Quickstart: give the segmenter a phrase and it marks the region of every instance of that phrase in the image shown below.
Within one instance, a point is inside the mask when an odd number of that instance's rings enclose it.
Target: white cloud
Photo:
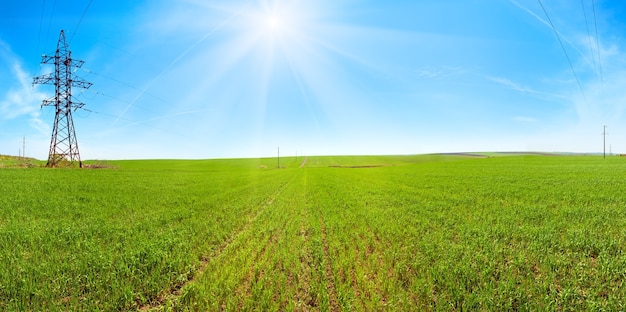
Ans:
[[[537,90],[520,84],[506,78],[493,76],[487,76],[486,78],[491,81],[518,92],[539,95],[545,95],[556,98],[564,98],[564,96],[553,93],[546,92]]]
[[[448,66],[444,66],[439,68],[429,67],[423,68],[417,71],[418,77],[421,78],[436,79],[440,80],[461,75],[467,72],[464,68]]]
[[[50,127],[40,119],[40,105],[47,96],[32,86],[32,77],[22,67],[21,63],[11,53],[6,44],[2,43],[0,46],[0,54],[5,63],[11,64],[10,74],[17,83],[9,88],[0,100],[0,119],[8,120],[26,117],[31,127],[43,134],[50,134]]]
[[[491,76],[487,76],[487,79],[497,83],[514,90],[517,91],[525,93],[540,93],[537,91],[532,89],[514,82],[506,78],[500,77]]]

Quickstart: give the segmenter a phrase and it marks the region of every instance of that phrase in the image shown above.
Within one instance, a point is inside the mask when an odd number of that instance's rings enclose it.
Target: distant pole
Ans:
[[[603,157],[605,160],[606,156],[606,133],[607,135],[606,130],[607,126],[605,125],[604,124],[603,139]]]
[[[277,168],[280,168],[280,149],[278,146],[277,159]]]

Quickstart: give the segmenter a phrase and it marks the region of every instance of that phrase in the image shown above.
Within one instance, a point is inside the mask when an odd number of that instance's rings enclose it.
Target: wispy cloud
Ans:
[[[48,134],[50,131],[48,125],[40,119],[40,112],[39,108],[42,101],[46,98],[45,94],[36,90],[32,85],[32,77],[23,69],[21,64],[17,58],[13,56],[10,50],[6,44],[0,42],[0,61],[10,65],[10,74],[17,83],[9,88],[0,100],[0,118],[8,120],[25,117],[28,118],[29,125],[34,129],[42,133]]]
[[[626,56],[619,42],[610,37],[601,40],[588,32],[571,33],[571,37],[576,38],[573,42],[568,40],[559,30],[553,29],[567,45],[576,50],[581,56],[577,64],[581,65],[585,63],[588,67],[577,66],[576,71],[582,74],[581,87],[584,91],[584,95],[577,92],[564,92],[562,98],[572,105],[577,116],[579,125],[587,127],[597,127],[606,123],[621,124],[626,112],[626,95],[622,89],[625,82],[626,66]],[[521,92],[536,93],[540,92],[514,82],[508,79],[499,77],[487,77],[492,81],[517,91]],[[514,0],[508,0],[515,6],[532,16],[546,26],[552,30],[550,23],[530,9]],[[571,79],[567,81],[551,79],[555,82],[563,85],[574,83]],[[583,75],[587,73],[593,75]],[[584,53],[580,50],[588,52]]]
[[[539,95],[547,95],[553,97],[564,98],[564,96],[552,93],[537,90],[527,86],[522,85],[511,80],[503,77],[491,76],[487,76],[486,78],[491,81],[501,85],[512,90],[524,93]]]
[[[468,71],[460,67],[446,66],[436,68],[434,67],[428,67],[417,70],[418,77],[421,78],[434,79],[441,80],[446,79],[451,77],[455,77],[466,73]]]
[[[509,0],[509,2],[510,2],[516,6],[529,14],[534,17],[542,23],[548,27],[551,28],[550,24],[545,20],[537,14],[531,10],[526,7],[521,5],[521,4],[514,0]],[[559,35],[561,35],[560,32]]]
[[[581,97],[577,97],[575,93],[571,96],[570,100],[574,105],[580,122],[586,124],[602,124],[606,123],[623,124],[626,113],[626,94],[623,87],[626,82],[626,68],[611,68],[604,72],[604,80],[588,84],[585,91],[589,95],[588,100]]]
[[[509,0],[509,2],[532,16],[556,33],[558,36],[572,48],[577,51],[580,56],[589,64],[593,64],[593,61],[589,59],[588,55],[582,52],[577,45],[575,45],[562,33],[552,25],[545,19],[540,16],[536,13],[514,0]]]

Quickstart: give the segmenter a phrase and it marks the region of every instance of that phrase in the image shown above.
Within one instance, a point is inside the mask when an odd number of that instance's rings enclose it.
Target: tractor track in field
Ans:
[[[325,266],[325,279],[327,284],[326,288],[328,293],[329,301],[329,310],[334,312],[337,311],[341,311],[338,300],[337,292],[335,282],[335,277],[332,268],[329,246],[326,227],[324,222],[324,218],[318,206],[318,208],[320,215],[320,228],[322,241],[323,251]]]
[[[298,283],[295,298],[296,303],[301,305],[296,306],[296,311],[304,311],[315,310],[319,305],[315,298],[314,299],[311,293],[311,277],[313,265],[313,258],[310,246],[311,231],[310,226],[310,215],[306,205],[306,196],[300,212],[300,235],[303,239],[306,250],[302,252],[299,258],[300,263],[303,264],[303,273],[298,278]],[[289,284],[292,285],[295,278],[291,272],[289,278]]]
[[[257,252],[248,272],[237,288],[234,293],[238,299],[237,310],[242,312],[245,308],[244,305],[247,298],[250,298],[252,295],[252,287],[253,283],[263,278],[265,274],[264,270],[259,271],[257,275],[255,264],[262,260],[268,252],[268,249],[275,247],[278,240],[278,234],[279,229],[277,228],[270,236],[259,252]]]
[[[144,304],[139,305],[138,311],[147,311],[156,310],[163,306],[167,301],[174,301],[182,295],[182,289],[198,279],[206,269],[209,263],[220,255],[230,246],[232,242],[238,239],[242,234],[250,229],[252,225],[265,210],[268,206],[272,205],[275,199],[283,192],[286,187],[292,183],[295,179],[291,179],[278,188],[273,194],[269,196],[263,205],[248,221],[245,225],[236,230],[223,242],[212,252],[208,255],[204,255],[200,257],[200,263],[196,270],[189,275],[187,280],[177,283],[165,292],[158,295],[153,299]]]

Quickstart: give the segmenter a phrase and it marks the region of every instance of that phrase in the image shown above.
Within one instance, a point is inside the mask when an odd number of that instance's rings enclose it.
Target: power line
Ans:
[[[148,128],[156,130],[175,135],[182,138],[184,137],[188,137],[187,133],[184,134],[175,130],[172,128],[163,128],[155,126],[148,122],[157,120],[162,119],[170,120],[168,116],[159,116],[145,120],[137,121],[126,118],[118,118],[119,116],[113,114],[92,110],[82,107],[78,109],[91,113],[92,113],[109,117],[113,119],[121,119],[130,123],[125,125],[121,127],[129,127],[133,126],[142,125]],[[186,112],[189,113],[195,113],[193,112]],[[85,116],[80,118],[86,118]]]
[[[229,23],[243,11],[246,7],[250,5],[249,4],[239,9],[241,10],[235,12],[212,29],[197,41],[185,50],[180,54],[167,66],[159,73],[152,78],[140,92],[136,97],[125,109],[120,116],[123,116],[128,110],[137,100],[143,96],[152,85],[154,83],[184,57],[209,37],[218,31]],[[117,119],[113,124],[117,123]]]
[[[141,89],[137,87],[125,82],[107,75],[92,71],[88,69],[81,68],[87,73],[102,77],[110,80],[134,90],[140,91],[141,95],[142,94],[148,95],[157,100],[165,104],[172,106],[172,102],[162,98],[150,92]],[[100,95],[105,97],[110,98],[121,103],[127,104],[127,108],[131,106],[139,108],[156,116],[159,116],[160,114],[156,112],[141,105],[138,105],[135,103],[137,99],[133,101],[126,100],[107,94],[97,91],[89,90],[96,95]],[[122,117],[123,113],[116,116],[115,123],[120,120],[131,121]]]
[[[52,10],[50,16],[49,24],[48,27],[45,42],[44,40],[44,45],[47,45],[47,43],[49,39],[50,31],[52,24],[54,13],[54,12],[56,5],[56,0],[53,3]]]
[[[589,43],[589,49],[592,55],[593,66],[596,67],[596,71],[597,70],[597,66],[596,62],[595,55],[593,48],[593,45],[592,38],[587,15],[585,7],[584,0],[581,0],[581,5],[582,7],[585,20]]]
[[[123,118],[120,114],[116,115],[108,113],[87,109],[83,107],[78,108],[89,113],[93,113],[107,116],[112,118],[115,120],[123,120],[129,122],[130,124],[125,126],[130,126],[147,123],[147,122],[156,120],[163,119],[167,120],[171,122],[176,122],[171,118],[179,115],[183,115],[200,112],[201,111],[197,111],[183,112],[172,115],[162,115],[158,113],[140,105],[134,105],[134,106],[154,115],[156,116],[146,120],[140,121],[132,120],[127,118]],[[95,91],[91,90],[86,90],[92,92],[96,96],[100,95],[122,103],[130,104],[132,102],[107,94],[103,93],[99,91]],[[149,125],[148,127],[161,131],[173,133],[184,138],[186,135],[177,132],[170,129],[165,129]],[[152,94],[151,95],[167,104],[172,104]],[[138,89],[120,81],[116,81],[135,89]]]
[[[84,108],[80,108],[80,109],[89,113],[91,113],[103,115],[113,118],[117,118],[117,116],[109,113],[102,112],[96,111],[89,109]],[[136,123],[135,121],[127,119],[122,119],[129,122]]]
[[[37,51],[36,51],[39,55],[40,51],[40,46],[42,27],[44,14],[45,8],[45,0],[42,0],[42,7],[40,19],[39,32],[38,36]]]
[[[132,85],[126,82],[122,81],[118,79],[101,73],[92,71],[90,69],[80,68],[84,71],[90,74],[96,75],[115,82],[125,86],[131,89],[142,92],[144,94],[151,96],[156,99],[166,104],[170,104],[172,103],[150,92],[144,90],[138,87]],[[128,103],[130,102],[125,102]]]
[[[102,93],[102,92],[97,91],[96,90],[95,95],[99,95],[110,98],[119,102],[123,103],[130,104],[131,102],[121,99],[117,97]],[[135,106],[148,112],[158,116],[159,114],[151,110],[140,105],[135,105]]]
[[[93,1],[94,0],[90,0],[90,1],[85,9],[82,14],[73,32],[71,37],[70,38],[69,42],[71,45],[72,40],[76,33],[84,17],[91,5]]]
[[[202,37],[181,53],[160,72],[156,75],[142,88],[136,87],[112,77],[103,74],[90,71],[91,70],[83,69],[88,73],[97,75],[109,79],[136,90],[139,92],[133,100],[129,102],[116,99],[117,100],[128,104],[125,108],[113,123],[115,125],[125,114],[131,107],[136,105],[137,100],[147,94],[152,96],[160,100],[165,103],[169,104],[169,102],[158,97],[147,91],[152,85],[156,81],[175,65],[177,63],[209,37],[220,30],[229,23],[243,11],[249,4],[232,14],[214,27]],[[93,0],[90,1],[81,18],[74,32],[75,33],[82,20]]]
[[[592,0],[592,4],[594,17],[594,22],[596,38],[596,46],[598,54],[598,63],[600,74],[601,82],[604,89],[604,83],[602,66],[600,49],[599,42],[599,36],[597,24],[597,20],[595,6],[595,0]]]
[[[570,58],[557,31],[546,10],[541,0],[537,0],[545,14],[548,21],[565,55],[574,76],[576,80],[580,90],[584,98],[586,99],[586,96],[581,83],[577,75]]]

